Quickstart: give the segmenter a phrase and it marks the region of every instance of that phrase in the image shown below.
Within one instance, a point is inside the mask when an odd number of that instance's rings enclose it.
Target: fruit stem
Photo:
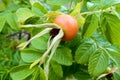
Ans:
[[[103,9],[101,9],[97,11],[93,11],[91,12],[92,11],[80,13],[82,15],[90,14],[88,15],[99,13],[107,12],[115,10],[115,6],[114,8],[113,6],[106,9],[101,10]]]
[[[37,24],[33,25],[33,24],[24,25],[20,25],[21,28],[27,28],[31,27],[40,28],[60,28],[59,25],[58,25],[54,23],[46,23],[42,24]]]

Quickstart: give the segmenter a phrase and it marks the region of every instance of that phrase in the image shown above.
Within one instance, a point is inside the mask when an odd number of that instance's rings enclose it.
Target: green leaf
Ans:
[[[98,5],[102,8],[103,7],[104,8],[108,8],[106,7],[112,6],[115,0],[102,0],[100,1],[96,1]]]
[[[64,5],[69,3],[69,0],[47,0],[47,3],[51,5]]]
[[[43,69],[40,67],[40,80],[46,80],[46,75]]]
[[[10,12],[9,12],[7,16],[7,22],[10,26],[12,29],[17,30],[18,30],[18,25],[16,19],[15,20],[16,15]]]
[[[93,0],[92,3],[93,4],[94,4],[91,8],[92,10],[97,8],[97,9],[101,9],[111,7],[112,5],[116,5],[116,4],[120,3],[120,0]],[[92,9],[92,8],[93,8],[94,9]]]
[[[50,66],[49,73],[49,80],[64,80],[62,79],[61,78],[61,77],[55,73],[59,73],[56,71],[58,70],[57,68],[55,72],[55,68],[53,71],[53,67]]]
[[[116,64],[119,69],[120,69],[120,51],[116,49],[112,48],[107,48],[108,51],[111,57],[110,57],[112,61]]]
[[[95,40],[95,42],[98,42],[96,43],[103,47],[107,47],[112,45],[106,40],[106,39],[103,34],[103,32],[102,34],[100,30],[100,33],[98,30],[92,37],[93,40]]]
[[[72,57],[71,50],[69,48],[63,47],[58,47],[58,48],[54,54],[53,58],[52,59],[58,63],[64,65],[68,66],[71,65],[72,65]]]
[[[80,12],[82,8],[83,3],[81,2],[79,3],[77,3],[74,9],[71,13],[71,15],[75,15],[74,16],[77,14],[80,14]]]
[[[91,37],[95,32],[98,27],[98,17],[95,15],[89,15],[86,20],[85,25],[84,23],[83,29],[82,36],[87,37]]]
[[[42,52],[40,51],[38,51],[27,49],[23,50],[21,52],[21,57],[23,61],[29,63],[33,62],[42,56]]]
[[[6,20],[6,16],[5,16],[2,14],[0,14],[0,32],[1,32],[5,24]]]
[[[19,65],[21,66],[17,66],[13,68],[10,72],[10,77],[11,75],[12,80],[22,80],[26,78],[32,74],[35,70],[35,68],[29,69],[29,65]]]
[[[120,14],[120,5],[119,3],[116,7],[116,11]]]
[[[77,48],[81,42],[82,38],[81,34],[79,33],[78,33],[75,38],[69,41],[66,41],[64,45],[72,49],[72,50],[76,50],[76,46]]]
[[[39,21],[40,17],[34,16],[29,18],[23,23],[26,24],[35,24],[39,22],[41,21]]]
[[[0,11],[7,9],[6,8],[5,4],[1,1],[0,4]]]
[[[31,80],[40,80],[39,77],[40,73],[40,69],[38,69],[42,67],[37,68],[33,73],[32,76],[29,77],[31,77]],[[26,80],[30,79],[28,76],[25,80]]]
[[[51,11],[56,11],[62,8],[61,7],[60,5],[59,5],[51,5]]]
[[[81,26],[85,23],[85,19],[80,13],[83,3],[81,2],[82,3],[77,3],[77,4],[74,9],[71,13],[70,15],[74,16],[74,17],[77,21],[79,26]]]
[[[60,12],[56,11],[52,11],[44,15],[47,17],[48,17],[47,23],[48,22],[53,22],[54,20],[57,16],[63,14]]]
[[[96,52],[91,55],[89,60],[88,69],[89,72],[92,76],[97,77],[98,76],[106,70],[108,65],[108,57],[106,53],[101,49],[98,49]]]
[[[77,63],[84,64],[88,63],[90,55],[95,52],[97,48],[96,44],[92,43],[84,43],[80,45],[77,49],[75,53],[75,60]]]
[[[119,39],[120,35],[120,26],[119,28],[120,24],[120,21],[117,16],[111,14],[105,13],[101,16],[101,24],[102,30],[104,34],[110,43],[111,41],[112,44],[119,45],[120,45],[120,37]]]
[[[116,73],[114,73],[113,76],[113,80],[120,80],[120,74]]]
[[[57,76],[62,77],[63,77],[63,73],[62,66],[54,61],[51,62],[51,67]]]
[[[46,12],[47,14],[47,9],[43,6],[45,5],[43,5],[39,2],[34,2],[32,5],[32,11],[41,16],[43,16]]]
[[[85,80],[92,80],[91,76],[89,74],[82,71],[80,71],[74,74],[74,75],[77,80],[82,80],[80,79]]]
[[[36,67],[36,70],[32,73],[33,74],[25,79],[26,80],[46,80],[46,75],[44,71],[41,67]]]
[[[33,13],[30,9],[26,8],[19,8],[16,12],[16,14],[18,18],[18,22],[21,24],[22,24],[29,18],[35,15]]]
[[[47,39],[43,37],[41,37],[36,39],[35,39],[31,41],[31,43],[32,47],[33,47],[40,50],[46,50],[47,48]]]

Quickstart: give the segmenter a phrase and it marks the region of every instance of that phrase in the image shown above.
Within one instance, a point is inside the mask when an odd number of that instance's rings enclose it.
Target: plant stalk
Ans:
[[[103,10],[101,9],[97,11],[91,11],[93,12],[89,11],[91,12],[84,12],[79,14],[84,15],[88,14],[88,15],[100,13],[107,12],[115,10],[115,7],[111,6],[113,7],[110,7],[106,9]]]
[[[54,23],[45,23],[43,24],[37,24],[33,25],[33,24],[24,25],[20,25],[21,28],[28,28],[32,27],[39,28],[62,28],[60,26]]]

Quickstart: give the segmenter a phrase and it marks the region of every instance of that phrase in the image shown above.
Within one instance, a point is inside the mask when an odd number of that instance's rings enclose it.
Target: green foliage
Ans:
[[[63,80],[95,80],[99,78],[99,80],[120,80],[120,43],[120,0],[0,0],[0,80],[48,80]],[[38,37],[30,41],[29,45],[25,49],[21,50],[18,49],[18,45],[22,42],[26,41],[26,42],[33,38],[33,36],[37,34],[49,26],[42,26],[42,28],[37,28],[39,27],[34,25],[41,25],[45,23],[52,23],[57,16],[63,14],[68,14],[72,16],[77,20],[79,27],[78,33],[74,39],[70,41],[61,41],[58,47],[55,44],[51,51],[47,51],[49,52],[44,61],[41,57],[50,46],[49,44],[54,40],[49,38],[51,35],[48,34],[41,37]],[[39,62],[30,69],[30,65],[40,58],[44,62],[40,64]],[[46,65],[49,65],[48,75],[45,69],[44,69]],[[52,52],[54,52],[53,56],[48,64]],[[28,25],[31,26],[25,29],[24,25]],[[110,74],[110,73],[114,75],[110,77],[106,76]],[[50,25],[49,25],[51,27],[55,27]],[[53,48],[57,48],[56,50]]]
[[[17,30],[18,30],[18,25],[16,19],[16,15],[10,12],[7,16],[7,22],[10,26],[12,29]]]
[[[76,72],[74,75],[76,79],[77,78],[79,80],[81,79],[86,80],[91,80],[91,79],[90,75],[86,72],[82,71],[78,71],[80,72]]]
[[[32,80],[40,79],[41,80],[42,79],[42,80],[46,80],[46,76],[43,69],[41,67],[40,68],[36,67],[32,69],[29,69],[29,65],[21,65],[13,68],[12,70],[10,71],[10,75],[12,77],[12,80],[23,80],[24,79],[24,80],[27,80],[28,79],[31,78]],[[30,77],[31,74],[32,76]],[[40,76],[39,75],[40,75]],[[38,76],[39,76],[39,77]]]
[[[1,32],[3,28],[6,21],[5,15],[4,17],[3,14],[0,14],[0,26],[1,24],[0,28],[0,32]]]
[[[75,53],[75,59],[77,63],[82,64],[87,64],[90,56],[93,52],[94,53],[97,48],[96,43],[95,45],[92,41],[91,43],[86,43],[80,44],[80,45],[77,49]]]
[[[64,5],[69,3],[69,0],[47,0],[47,3],[53,5]]]
[[[42,50],[46,50],[47,48],[47,39],[46,41],[45,37],[41,37],[37,39],[36,39],[31,42],[31,44],[34,48]]]
[[[89,37],[94,34],[98,26],[98,17],[95,15],[89,15],[86,19],[86,21],[83,27],[83,30],[82,35],[85,37]]]
[[[39,73],[39,75],[35,77],[40,77],[39,79],[41,80],[46,80],[46,75],[43,69],[40,67],[40,69],[38,68],[39,69],[39,72],[36,73],[36,74]],[[36,79],[33,79],[33,80],[36,80]],[[33,74],[33,75],[35,75]],[[39,75],[41,75],[39,76]],[[40,72],[40,73],[39,72]]]
[[[108,57],[105,52],[106,51],[101,50],[103,49],[98,49],[97,51],[90,56],[88,67],[88,70],[90,74],[96,77],[100,75],[101,73],[105,72],[106,68],[107,70],[108,62]]]
[[[28,49],[21,51],[21,57],[23,61],[29,63],[33,62],[37,59],[42,56],[42,52],[29,49]]]
[[[120,75],[118,73],[114,73],[114,75],[113,79],[116,80],[120,79]]]
[[[72,57],[71,50],[69,48],[65,47],[59,47],[56,51],[53,57],[53,61],[54,60],[58,63],[64,65],[68,65],[66,66],[72,65]]]
[[[71,15],[75,17],[77,21],[79,26],[82,26],[84,24],[85,20],[85,18],[79,14],[81,11],[83,3],[81,2],[82,3],[78,3],[75,7],[73,11],[72,10]]]
[[[118,67],[119,69],[120,67],[120,63],[119,65],[120,61],[119,63],[120,57],[120,51],[115,48],[107,48],[108,52],[110,53],[111,59]]]
[[[37,15],[42,16],[46,13],[47,13],[47,9],[43,6],[45,5],[43,5],[39,2],[33,1],[32,4],[32,11],[37,14]]]
[[[30,75],[36,70],[34,69],[29,69],[29,65],[21,65],[23,66],[18,66],[13,68],[10,72],[10,76],[11,76],[13,80],[22,80],[26,78]],[[23,75],[23,73],[24,73],[24,74]]]
[[[11,28],[15,30],[18,30],[18,25],[16,19],[16,15],[10,12],[11,11],[8,11],[1,13],[0,16],[1,21],[0,22],[1,28],[0,26],[0,30],[1,32],[4,27],[5,23],[8,23]]]
[[[120,27],[119,29],[120,23],[118,22],[120,22],[119,18],[117,16],[110,14],[104,13],[101,17],[102,22],[101,20],[101,26],[104,33],[108,40],[112,43],[118,45],[120,45],[120,37],[119,39],[120,33],[119,34],[120,31]]]
[[[53,61],[52,63],[51,61],[51,67],[55,74],[60,77],[63,77],[63,73],[62,66],[59,64]],[[52,74],[51,73],[51,75],[52,75]]]
[[[26,20],[31,17],[34,16],[34,15],[30,9],[26,8],[19,8],[16,12],[16,13],[18,20],[19,23],[24,24],[25,20]],[[24,13],[25,13],[25,14],[24,15]]]

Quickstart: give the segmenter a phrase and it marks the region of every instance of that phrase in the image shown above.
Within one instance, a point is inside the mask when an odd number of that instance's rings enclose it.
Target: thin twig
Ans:
[[[91,11],[93,12],[89,11],[91,12],[86,12],[80,13],[81,15],[92,14],[100,13],[112,11],[115,9],[112,5],[112,7],[110,7],[106,9],[103,10],[101,9],[97,11]]]
[[[20,25],[21,28],[28,28],[32,27],[39,28],[62,28],[60,26],[54,23],[46,23],[44,24],[34,24],[36,25],[32,24],[24,25]]]

